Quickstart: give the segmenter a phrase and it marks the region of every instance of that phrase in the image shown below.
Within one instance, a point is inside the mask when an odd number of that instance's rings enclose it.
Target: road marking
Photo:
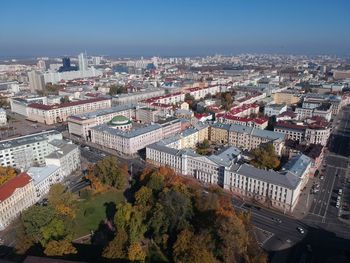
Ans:
[[[324,216],[322,220],[322,223],[326,222],[325,221],[328,210],[329,205],[331,197],[331,194],[329,194],[328,201],[327,200],[326,210],[324,214]],[[333,176],[333,180],[332,184],[331,191],[333,191],[334,184],[335,182],[336,176]],[[336,170],[336,175],[338,171],[338,167]]]

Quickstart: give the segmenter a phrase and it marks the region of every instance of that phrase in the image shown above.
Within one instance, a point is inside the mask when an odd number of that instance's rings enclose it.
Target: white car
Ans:
[[[339,195],[342,195],[343,192],[342,189],[339,189],[338,192]]]
[[[323,174],[321,177],[320,175],[320,180],[323,180],[324,178]]]
[[[303,228],[301,227],[297,227],[297,231],[301,234],[304,234],[305,232]]]

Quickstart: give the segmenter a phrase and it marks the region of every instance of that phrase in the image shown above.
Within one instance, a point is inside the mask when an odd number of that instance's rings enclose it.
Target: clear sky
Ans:
[[[98,0],[5,0],[0,2],[0,56],[30,56],[75,54],[85,50],[90,54],[125,55],[191,55],[253,53],[333,54],[350,55],[350,0],[211,0]]]

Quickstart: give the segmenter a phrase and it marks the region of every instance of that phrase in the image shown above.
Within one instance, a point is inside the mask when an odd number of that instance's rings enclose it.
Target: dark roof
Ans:
[[[82,261],[74,261],[59,259],[49,258],[39,257],[31,256],[27,256],[23,262],[24,263],[78,263],[76,262],[85,263]]]

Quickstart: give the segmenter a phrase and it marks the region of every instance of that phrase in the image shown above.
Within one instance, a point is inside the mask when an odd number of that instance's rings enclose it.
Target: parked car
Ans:
[[[342,195],[343,191],[342,189],[339,189],[338,192],[339,195]]]
[[[321,177],[320,175],[320,180],[323,180],[324,178],[323,174]]]

